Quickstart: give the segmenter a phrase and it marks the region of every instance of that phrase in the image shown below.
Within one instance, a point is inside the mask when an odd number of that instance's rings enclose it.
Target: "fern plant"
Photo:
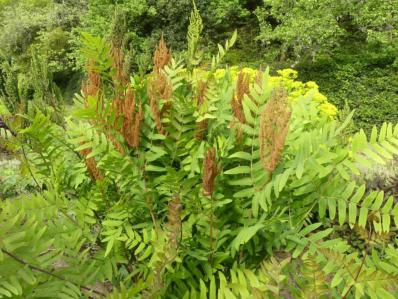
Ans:
[[[225,53],[234,43],[237,34],[219,48],[206,78],[197,78],[192,58],[201,32],[198,11],[194,10],[191,21],[186,72],[184,62],[174,60],[163,39],[155,50],[153,72],[140,80],[129,80],[122,63],[123,51],[114,44],[112,48],[102,39],[84,33],[84,52],[87,59],[87,76],[71,110],[60,125],[39,111],[32,117],[26,117],[27,127],[19,130],[14,142],[23,143],[29,174],[37,185],[33,193],[16,199],[6,199],[0,203],[0,296],[7,298],[336,298],[396,298],[398,277],[396,232],[398,213],[396,199],[378,190],[371,190],[356,179],[364,167],[385,163],[398,154],[398,126],[386,123],[379,130],[375,128],[369,140],[362,130],[348,138],[345,131],[350,123],[353,112],[343,121],[324,113],[317,88],[297,97],[291,80],[272,80],[267,69],[257,71],[253,81],[241,71],[235,80],[228,68],[221,77],[216,76],[218,66]]]

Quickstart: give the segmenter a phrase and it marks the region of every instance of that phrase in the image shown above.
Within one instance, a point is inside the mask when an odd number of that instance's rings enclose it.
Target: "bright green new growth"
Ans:
[[[197,47],[199,42],[201,33],[203,29],[203,24],[202,19],[194,1],[193,2],[193,9],[190,16],[190,22],[188,27],[187,38],[188,47],[187,52],[187,66],[190,71],[196,66],[200,63],[201,55],[198,51]]]
[[[270,130],[263,116],[269,103],[278,104],[278,99],[270,100],[276,94],[267,69],[249,84],[249,92],[244,94],[241,108],[245,121],[237,123],[231,102],[238,87],[231,83],[229,70],[222,78],[214,80],[214,73],[224,54],[237,38],[235,34],[214,57],[201,105],[198,104],[198,83],[194,73],[185,74],[183,62],[173,60],[159,72],[172,87],[171,100],[158,99],[160,112],[166,104],[172,103],[160,117],[166,133],[158,134],[147,89],[148,77],[133,80],[128,85],[134,92],[135,99],[142,104],[144,116],[139,147],[130,148],[118,129],[115,101],[126,95],[117,90],[112,76],[115,72],[107,43],[86,33],[84,53],[92,65],[86,85],[100,79],[95,93],[77,95],[71,112],[65,116],[60,124],[51,120],[51,111],[47,115],[38,110],[18,132],[15,142],[24,143],[23,158],[36,185],[35,193],[14,199],[5,199],[0,202],[0,297],[7,298],[315,298],[395,298],[398,290],[397,243],[393,240],[398,223],[398,206],[393,198],[377,190],[370,190],[356,181],[365,168],[391,160],[398,154],[398,125],[385,124],[368,138],[362,130],[350,138],[345,131],[351,120],[353,113],[343,122],[321,112],[321,103],[313,99],[316,93],[309,93],[296,99],[290,106],[277,106],[287,115],[288,131],[273,171],[264,170],[260,143]],[[194,54],[199,36],[191,23],[188,41]],[[101,176],[89,176],[88,159],[95,164]],[[197,137],[198,124],[205,121],[207,126],[201,139]]]

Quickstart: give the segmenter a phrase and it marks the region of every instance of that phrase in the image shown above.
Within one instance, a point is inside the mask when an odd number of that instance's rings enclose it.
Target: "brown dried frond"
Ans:
[[[101,173],[96,164],[95,158],[93,157],[87,159],[86,157],[93,151],[90,149],[85,149],[81,151],[80,150],[81,155],[85,157],[85,163],[90,175],[95,181],[99,181],[103,180],[103,177]]]
[[[197,100],[197,106],[199,110],[201,106],[202,106],[205,100],[206,93],[207,89],[207,85],[205,81],[201,80],[198,83],[197,92],[197,96],[196,94]],[[207,129],[208,124],[207,120],[203,120],[196,124],[196,132],[195,136],[197,140],[202,140],[204,137],[204,133]]]
[[[288,102],[286,91],[282,88],[278,88],[272,93],[270,98],[261,114],[260,123],[259,141],[260,147],[260,156],[264,169],[265,169],[271,172],[276,168],[283,150],[289,127],[289,123],[291,115],[291,111]]]
[[[144,117],[144,113],[143,112],[141,103],[140,102],[139,107],[138,114],[136,114],[133,128],[132,133],[131,144],[129,145],[136,148],[139,146],[140,140],[140,136],[142,121]]]
[[[198,82],[197,93],[197,106],[200,107],[204,102],[206,94],[207,89],[207,85],[205,81],[201,80]]]
[[[203,192],[205,196],[210,196],[212,195],[214,191],[214,187],[216,176],[218,175],[218,171],[216,157],[216,151],[214,147],[212,147],[207,150],[203,163]]]
[[[159,133],[165,135],[166,133],[165,129],[162,123],[162,118],[167,111],[171,108],[172,88],[172,84],[167,75],[163,72],[164,66],[168,64],[171,58],[171,54],[168,49],[162,35],[161,39],[157,47],[156,47],[153,59],[154,65],[154,69],[152,74],[148,82],[148,90],[147,88],[148,96],[150,101],[150,105],[152,116],[155,121],[156,126]],[[159,112],[159,104],[160,100],[164,100],[165,102],[161,110]]]
[[[125,56],[123,50],[121,41],[117,40],[118,39],[113,39],[110,53],[112,58],[112,65],[115,72],[112,79],[113,79],[116,88],[120,88],[124,86],[128,83],[128,76],[125,71]]]
[[[162,99],[166,101],[170,100],[172,96],[172,84],[171,82],[165,73],[161,73],[156,75],[154,79],[153,84],[155,84],[155,89],[156,95],[158,99]]]
[[[120,154],[124,155],[125,153],[124,149],[120,142],[113,136],[111,132],[108,132],[106,135],[108,139],[109,140],[111,141],[116,150],[118,150]]]
[[[113,105],[112,107],[115,111],[115,122],[113,128],[120,132],[130,147],[134,147],[135,148],[139,146],[141,124],[143,119],[143,112],[141,102],[138,106],[138,112],[137,108],[135,95],[131,88],[128,88],[123,98],[117,98],[113,101]],[[120,127],[117,126],[121,123]]]
[[[236,98],[240,101],[238,102],[242,102],[245,94],[249,94],[249,90],[250,78],[248,74],[246,74],[242,71],[240,71],[240,73],[238,75],[236,87]]]
[[[83,95],[87,98],[88,96],[97,97],[100,90],[101,84],[101,79],[100,74],[96,71],[94,69],[94,64],[93,62],[89,62],[87,66],[87,70],[88,74],[87,79],[83,81],[82,85],[82,89]]]
[[[181,232],[181,228],[182,224],[181,220],[182,206],[181,200],[179,194],[174,194],[173,199],[169,202],[168,207],[167,220],[168,218],[167,227],[169,231],[169,249],[174,252],[170,252],[169,255],[174,255],[174,253],[177,250],[178,246],[178,238]]]
[[[171,105],[172,89],[172,85],[166,74],[162,73],[157,73],[153,74],[152,78],[149,79],[148,86],[148,96],[150,101],[150,105],[153,119],[154,119],[159,133],[165,135],[165,130],[161,121],[163,115],[170,109]],[[159,111],[159,102],[161,99],[165,101],[165,103],[161,111]]]
[[[195,138],[198,140],[203,140],[204,136],[205,138],[205,133],[208,127],[208,121],[206,120],[205,120],[198,122],[196,125],[196,129]]]
[[[140,130],[143,118],[143,112],[141,102],[138,106],[138,111],[137,113],[135,96],[130,87],[127,91],[126,96],[124,100],[124,104],[123,111],[124,119],[122,133],[126,140],[129,145],[130,146],[135,148],[139,146],[140,136]]]
[[[249,90],[250,78],[248,74],[244,74],[242,70],[238,75],[236,86],[236,90],[234,94],[233,98],[231,102],[232,108],[235,118],[237,118],[238,119],[240,123],[245,123],[246,121],[243,110],[243,106],[242,104],[244,97],[245,94],[249,94]]]
[[[162,34],[159,43],[156,47],[154,54],[153,60],[154,66],[154,71],[158,73],[160,73],[163,68],[170,62],[171,58],[171,53],[168,49]]]

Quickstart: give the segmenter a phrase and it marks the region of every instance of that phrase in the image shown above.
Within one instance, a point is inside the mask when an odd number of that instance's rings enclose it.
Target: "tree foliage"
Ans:
[[[300,58],[308,56],[314,58],[318,53],[329,52],[336,46],[341,44],[348,38],[354,39],[353,34],[369,42],[378,42],[388,46],[396,42],[398,29],[396,21],[398,2],[394,0],[381,2],[376,0],[372,1],[319,1],[295,0],[291,1],[271,0],[264,0],[264,6],[257,8],[257,13],[260,23],[260,34],[258,38],[267,45],[280,44],[279,53],[284,58],[291,56]]]

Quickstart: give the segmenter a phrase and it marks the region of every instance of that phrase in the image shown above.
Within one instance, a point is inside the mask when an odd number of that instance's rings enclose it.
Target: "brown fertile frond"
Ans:
[[[259,141],[260,147],[260,156],[264,169],[265,169],[271,172],[275,169],[278,163],[284,147],[286,137],[288,132],[291,113],[286,92],[283,88],[277,88],[271,95],[261,114],[260,123]]]
[[[94,64],[93,62],[89,62],[87,66],[87,70],[88,76],[87,74],[87,79],[83,81],[82,85],[82,89],[83,95],[87,98],[88,96],[97,97],[101,87],[101,78],[99,73],[94,70]]]
[[[249,88],[250,78],[248,74],[246,74],[242,71],[239,72],[236,85],[236,99],[240,102],[242,102],[245,94],[249,94]]]
[[[172,85],[166,74],[162,73],[156,73],[149,79],[148,86],[148,96],[150,101],[150,105],[153,119],[154,119],[159,133],[165,135],[165,130],[161,121],[162,116],[170,109],[171,105],[172,89]],[[165,102],[165,103],[161,111],[159,111],[159,102],[162,98]]]
[[[212,195],[214,191],[214,187],[216,176],[218,175],[218,171],[216,157],[216,151],[214,147],[212,147],[207,150],[203,163],[203,192],[205,196],[210,196]]]
[[[141,124],[143,119],[143,115],[142,106],[139,102],[137,113],[137,108],[135,94],[129,86],[123,98],[118,98],[113,101],[113,106],[112,106],[115,111],[115,118],[114,129],[118,130],[123,136],[129,146],[135,148],[139,146]],[[118,126],[121,121],[121,127]]]
[[[236,90],[232,99],[231,103],[234,116],[238,119],[240,123],[245,123],[246,121],[243,110],[243,106],[242,104],[244,97],[245,94],[249,94],[249,91],[250,77],[242,71],[239,72],[236,85]]]
[[[172,97],[172,83],[164,72],[160,73],[161,74],[156,75],[155,79],[152,84],[155,84],[156,88],[155,87],[156,96],[160,99],[167,101]]]
[[[123,110],[124,120],[123,124],[122,133],[126,140],[129,145],[130,146],[135,148],[139,146],[140,136],[140,130],[143,118],[143,112],[141,103],[139,103],[138,108],[138,113],[136,107],[136,103],[135,96],[132,90],[129,88],[127,91],[124,101],[124,105]]]
[[[124,86],[128,83],[128,76],[125,71],[124,64],[125,66],[124,60],[125,56],[123,51],[122,44],[121,42],[114,40],[112,40],[112,45],[110,53],[112,58],[112,60],[113,68],[115,72],[112,78],[114,82],[116,88],[120,88]]]
[[[125,153],[124,149],[120,142],[113,136],[112,132],[108,132],[106,135],[108,139],[109,140],[111,141],[116,150],[118,150],[120,154],[124,155]]]
[[[94,157],[88,158],[89,159],[85,158],[93,151],[90,149],[85,149],[80,152],[83,157],[84,155],[85,159],[85,163],[90,175],[95,181],[99,181],[103,180],[103,177],[98,168]]]
[[[163,125],[161,121],[160,110],[159,112],[157,93],[155,80],[154,78],[149,80],[148,85],[148,95],[150,102],[151,113],[156,125],[156,127],[159,133],[165,135],[165,131]]]
[[[153,60],[154,66],[154,71],[158,73],[160,73],[163,68],[170,62],[171,58],[171,53],[168,49],[162,33],[159,43],[156,47],[154,54]]]
[[[197,106],[199,110],[201,106],[202,106],[205,100],[206,93],[207,89],[207,85],[205,81],[201,80],[198,82],[197,95]],[[204,136],[204,132],[206,131],[208,123],[207,120],[203,120],[196,124],[196,132],[195,136],[197,140],[202,140]]]
[[[141,127],[144,116],[143,109],[142,110],[142,105],[140,102],[139,107],[138,114],[136,114],[133,128],[132,135],[131,146],[137,148],[139,145],[140,141],[140,137]]]
[[[172,88],[172,84],[168,77],[163,71],[164,67],[168,64],[171,58],[171,54],[167,47],[162,34],[161,40],[155,50],[153,60],[154,64],[154,68],[153,72],[148,81],[148,90],[147,88],[148,96],[150,101],[150,105],[152,116],[155,121],[157,129],[159,133],[165,135],[166,133],[165,129],[161,121],[163,116],[171,107]],[[165,102],[160,112],[159,110],[159,104],[160,100],[164,100]]]
[[[197,93],[197,106],[200,107],[204,102],[206,94],[207,89],[207,85],[205,81],[201,80],[198,82]]]

